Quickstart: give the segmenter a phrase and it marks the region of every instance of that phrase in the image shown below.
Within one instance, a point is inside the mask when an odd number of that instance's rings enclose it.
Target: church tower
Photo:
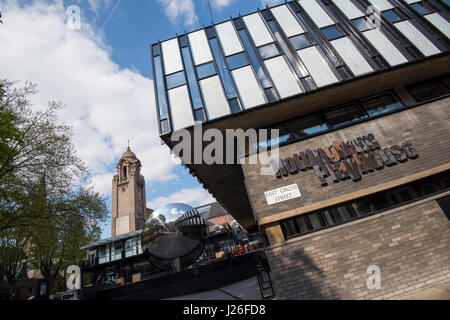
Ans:
[[[113,178],[112,185],[112,207],[111,236],[115,236],[135,231],[144,228],[146,211],[145,178],[140,174],[141,162],[128,146],[127,150],[121,157],[116,167],[117,173]]]

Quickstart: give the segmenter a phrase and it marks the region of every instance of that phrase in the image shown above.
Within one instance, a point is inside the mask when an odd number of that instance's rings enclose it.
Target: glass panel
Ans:
[[[318,87],[325,86],[339,81],[333,72],[329,64],[325,59],[320,53],[317,47],[313,46],[308,48],[297,51],[298,54],[308,70],[313,79]]]
[[[202,91],[208,115],[210,120],[230,114],[228,103],[221,86],[220,81],[218,76],[213,76],[200,81],[200,87]]]
[[[234,54],[243,51],[243,49],[235,30],[233,24],[229,21],[215,26],[217,34],[220,40],[223,49],[226,56]]]
[[[114,254],[115,252],[114,259],[117,260],[118,260],[122,258],[122,243],[120,242],[116,242],[115,245]]]
[[[194,68],[189,49],[188,47],[184,47],[183,49],[182,47],[182,53],[185,67],[187,76],[189,83],[189,88],[194,109],[201,108],[203,104],[201,98],[198,83],[196,79]]]
[[[213,60],[211,53],[206,36],[204,30],[199,30],[188,35],[192,53],[194,59],[195,65],[201,64]]]
[[[355,211],[358,215],[359,216],[364,216],[370,213],[371,213],[371,209],[366,201],[362,199],[363,200],[358,200],[351,203],[352,206]]]
[[[408,61],[401,53],[382,32],[378,29],[374,29],[364,32],[364,34],[366,37],[391,66],[392,66],[408,62]]]
[[[285,5],[282,5],[277,7],[270,9],[272,13],[280,25],[282,29],[288,38],[289,37],[294,36],[305,32],[291,12]]]
[[[276,45],[272,43],[273,44],[266,45],[259,48],[258,49],[258,50],[260,54],[263,59],[267,59],[280,54],[280,53]]]
[[[216,70],[213,62],[212,62],[210,63],[209,63],[202,65],[196,67],[199,79],[202,79],[216,74]]]
[[[338,8],[346,15],[348,19],[353,19],[359,17],[361,17],[365,15],[352,1],[348,0],[333,0],[333,1]]]
[[[287,236],[291,236],[297,234],[297,232],[294,225],[294,221],[292,220],[288,220],[283,223],[284,224],[284,228],[286,232]]]
[[[169,128],[169,123],[167,119],[161,121],[161,132],[162,134],[167,133],[170,131]]]
[[[278,100],[277,97],[276,93],[274,88],[268,88],[264,90],[265,92],[266,97],[268,101],[269,102],[274,102]]]
[[[232,113],[236,113],[241,111],[241,108],[239,102],[237,98],[234,98],[229,100],[229,105]]]
[[[213,52],[218,68],[219,74],[226,92],[227,98],[232,98],[236,97],[236,93],[231,79],[226,66],[224,58],[221,52],[220,51],[218,43],[217,38],[211,38],[210,42]]]
[[[386,10],[388,11],[383,11],[382,14],[384,17],[392,23],[397,22],[403,20],[393,11],[395,10]]]
[[[312,45],[311,43],[306,36],[307,35],[300,35],[290,38],[290,40],[293,46],[296,50],[302,49],[308,47]]]
[[[422,83],[410,86],[407,87],[408,90],[413,97],[418,101],[422,101],[430,99],[444,95],[448,93],[449,93],[449,91],[446,87],[441,84],[437,82],[430,82],[426,83]]]
[[[328,26],[330,27],[322,28],[321,30],[325,37],[329,40],[331,40],[339,38],[343,36],[336,26]]]
[[[250,66],[247,66],[242,68],[232,71],[233,77],[234,79],[243,104],[246,109],[250,108],[266,103],[265,97],[263,93],[258,84],[258,82]]]
[[[418,3],[411,4],[411,7],[415,9],[419,14],[424,15],[435,12],[431,7],[426,4],[422,2]]]
[[[183,69],[180,52],[177,38],[175,38],[161,43],[163,55],[164,67],[166,75],[172,73],[177,72]]]
[[[281,98],[283,98],[297,94],[302,93],[302,90],[298,84],[296,79],[283,57],[284,56],[279,56],[265,61],[265,64]]]
[[[193,118],[187,86],[185,84],[184,86],[178,87],[174,89],[169,90],[168,93],[171,111],[171,115],[173,127],[174,131],[175,130],[188,127],[194,124],[194,120]]]
[[[298,217],[300,218],[296,218],[297,225],[299,228],[300,229],[300,233],[303,233],[308,232],[308,228],[306,224],[305,219],[304,217]]]
[[[319,229],[323,227],[323,226],[321,222],[319,217],[319,213],[315,213],[313,214],[309,214],[308,217],[310,221],[313,228],[314,229]]]
[[[370,65],[366,60],[361,54],[350,39],[348,36],[347,37],[334,40],[331,43],[335,49],[336,49],[355,76],[366,74],[373,71],[372,67]]]
[[[265,44],[273,42],[273,39],[271,35],[263,21],[258,12],[244,17],[243,18],[244,21],[252,38],[254,42],[257,47]]]
[[[323,9],[315,0],[300,0],[299,2],[307,13],[316,24],[319,28],[321,28],[329,25],[336,24]]]
[[[228,65],[230,70],[232,70],[248,65],[248,60],[245,54],[243,53],[238,53],[240,54],[233,55],[226,58]]]
[[[424,17],[429,21],[445,35],[449,38],[450,38],[450,23],[445,19],[438,13],[435,13],[427,15]]]
[[[194,110],[194,116],[196,121],[205,122],[206,119],[205,118],[203,109],[197,109],[199,110]]]
[[[309,116],[293,120],[286,122],[286,126],[290,135],[296,137],[294,138],[299,138],[303,137],[319,132],[324,131],[328,129],[328,127],[317,114]]]
[[[164,81],[161,63],[161,59],[160,56],[156,56],[158,57],[154,57],[155,77],[156,85],[157,89],[158,103],[159,108],[160,118],[161,119],[167,118],[167,105],[166,94],[164,85]]]
[[[368,114],[370,116],[374,116],[395,110],[403,107],[402,103],[396,100],[393,96],[389,94],[385,94],[385,95],[366,100],[362,102],[362,105]]]
[[[244,44],[245,48],[253,66],[256,73],[263,88],[267,88],[273,86],[267,78],[265,73],[262,67],[254,49],[249,40],[247,34],[245,30],[240,30],[239,33]]]
[[[332,225],[336,223],[336,221],[335,221],[333,216],[330,212],[329,210],[324,210],[322,213],[326,221],[327,225]]]
[[[182,71],[166,76],[167,90],[168,88],[168,90],[185,84],[186,82],[185,78],[184,71]]]
[[[372,5],[376,6],[379,11],[387,10],[393,8],[391,4],[386,0],[369,0],[369,1]]]
[[[358,30],[362,32],[368,30],[375,28],[363,17],[364,18],[361,18],[355,19],[351,21],[356,28],[358,28]]]
[[[332,110],[325,112],[325,116],[328,122],[333,126],[337,126],[347,124],[361,119],[367,117],[361,110],[358,105],[351,105],[346,107],[342,107]]]
[[[428,56],[440,53],[440,50],[434,46],[434,44],[423,34],[409,21],[404,21],[395,24],[395,27],[418,49],[426,56]]]

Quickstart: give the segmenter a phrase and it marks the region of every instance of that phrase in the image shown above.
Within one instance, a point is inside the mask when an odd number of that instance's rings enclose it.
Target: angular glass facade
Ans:
[[[195,121],[208,121],[242,112],[246,110],[341,83],[368,74],[382,71],[444,52],[449,49],[450,22],[447,3],[437,0],[422,1],[412,0],[392,1],[388,0],[302,0],[289,2],[226,21],[152,45],[153,70],[161,135],[194,125]]]

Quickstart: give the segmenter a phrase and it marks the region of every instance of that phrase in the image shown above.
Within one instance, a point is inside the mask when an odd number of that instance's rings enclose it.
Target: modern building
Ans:
[[[447,142],[450,137],[450,59],[449,54],[450,20],[449,1],[442,0],[299,0],[264,9],[153,44],[151,48],[160,137],[176,154],[182,131],[191,133],[191,153],[184,151],[179,155],[190,172],[248,232],[260,231],[270,244],[266,249],[277,295],[281,299],[382,299],[406,296],[429,287],[450,286],[450,149]],[[238,153],[213,145],[212,132],[226,138],[228,129],[257,130],[258,142],[249,139],[246,151]],[[220,161],[210,162],[194,159],[196,149],[223,155]],[[279,139],[269,137],[261,129],[279,129]],[[235,163],[224,162],[230,154]]]

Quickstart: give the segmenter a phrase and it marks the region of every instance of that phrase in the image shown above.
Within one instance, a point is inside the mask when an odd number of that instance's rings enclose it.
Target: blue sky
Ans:
[[[4,24],[0,24],[0,77],[22,82],[28,80],[38,84],[39,93],[34,99],[36,109],[44,109],[50,100],[62,101],[67,107],[59,113],[59,120],[73,126],[73,139],[79,155],[90,169],[93,187],[111,201],[111,183],[117,162],[130,140],[131,148],[142,162],[142,173],[146,180],[147,206],[154,209],[171,202],[182,202],[195,206],[215,201],[182,167],[172,160],[168,148],[161,144],[158,137],[149,46],[159,40],[170,38],[185,31],[189,32],[212,23],[207,0],[0,0]],[[277,0],[211,0],[214,22],[220,22],[240,14],[245,14],[267,5],[273,5],[283,1]],[[81,8],[81,27],[78,31],[67,28],[66,10],[72,4]],[[103,226],[103,237],[110,237],[110,221]]]

